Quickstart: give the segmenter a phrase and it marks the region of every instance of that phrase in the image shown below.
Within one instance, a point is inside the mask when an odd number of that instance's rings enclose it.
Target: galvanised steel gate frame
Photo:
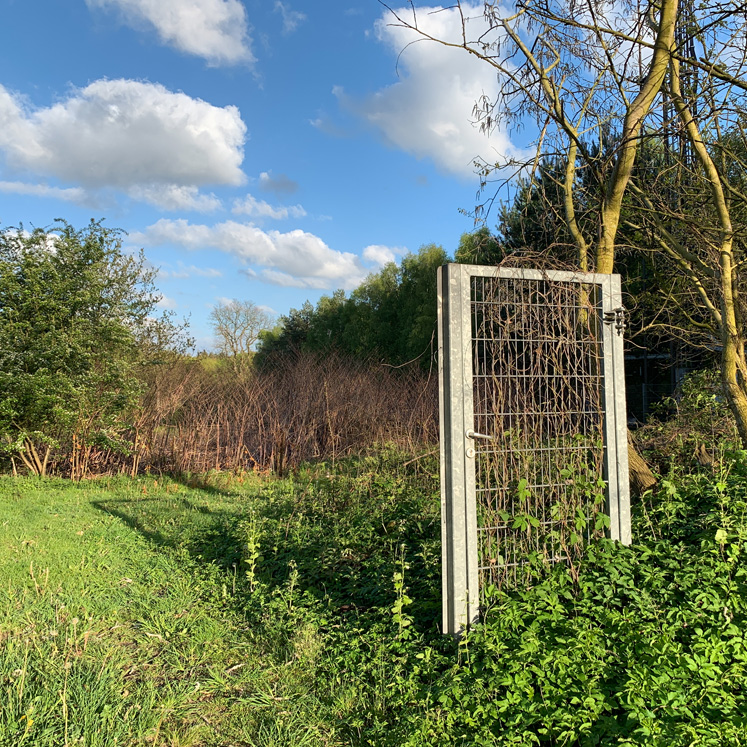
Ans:
[[[480,432],[489,421],[497,428],[511,420],[475,416],[474,399],[477,387],[474,367],[486,368],[480,357],[488,355],[487,342],[477,340],[476,326],[488,324],[479,320],[479,287],[508,283],[515,293],[529,297],[538,288],[570,287],[589,312],[574,304],[575,314],[592,313],[597,321],[591,347],[600,352],[586,368],[585,381],[591,380],[599,401],[600,460],[604,459],[602,473],[606,488],[604,508],[609,519],[608,536],[629,545],[631,540],[626,415],[623,362],[623,310],[619,275],[609,275],[448,264],[438,270],[438,307],[443,597],[443,632],[456,634],[478,619],[481,601],[480,577],[485,577],[486,561],[479,557],[485,529],[477,526],[483,506],[479,506],[475,466],[481,455],[480,450],[501,435]],[[544,485],[528,485],[518,473],[509,477],[515,493],[518,480],[520,490],[540,492]],[[543,530],[538,519],[527,530],[538,535]],[[540,344],[550,351],[555,338],[545,336]],[[491,311],[500,325],[500,313],[505,318],[513,312]],[[504,539],[512,528],[508,521],[500,530]],[[576,387],[576,379],[564,382],[567,392]],[[569,559],[553,552],[549,562]],[[550,313],[548,306],[538,306],[541,315]],[[558,340],[568,350],[574,341]],[[556,499],[565,490],[556,486]],[[499,563],[507,563],[507,559],[499,555]],[[515,559],[513,571],[522,563]],[[529,399],[537,401],[537,394],[530,394]],[[531,291],[522,290],[524,283]],[[499,529],[491,529],[497,537]]]

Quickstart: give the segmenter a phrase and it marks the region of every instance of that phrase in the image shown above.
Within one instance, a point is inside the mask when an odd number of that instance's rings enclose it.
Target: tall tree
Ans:
[[[495,69],[501,88],[495,100],[484,97],[476,106],[477,116],[486,130],[532,120],[537,127],[536,154],[524,162],[481,163],[480,173],[484,180],[509,165],[528,172],[531,180],[546,154],[562,159],[566,169],[558,185],[562,188],[565,225],[576,247],[579,269],[608,273],[612,271],[623,197],[630,180],[646,118],[660,94],[674,49],[678,0],[661,0],[643,13],[633,2],[613,6],[598,0],[541,0],[537,3],[504,4],[488,0],[478,6],[466,6],[459,0],[447,10],[457,15],[458,33],[450,38],[439,36],[442,27],[431,22],[427,11],[421,14],[412,2],[408,10],[390,10],[394,25],[407,29],[419,38],[464,50]],[[574,192],[579,162],[593,173],[600,195],[597,236],[591,242],[578,225]],[[611,122],[617,122],[617,147],[606,164],[596,158],[601,148],[590,151],[588,144],[592,136],[600,144],[610,135]],[[645,57],[637,52],[646,49]]]
[[[233,357],[246,356],[252,352],[260,337],[261,332],[272,328],[274,324],[274,318],[272,314],[250,301],[242,301],[234,299],[219,304],[212,309],[209,315],[209,320],[212,325],[218,351],[224,355]]]
[[[521,165],[533,175],[543,153],[565,157],[564,222],[576,246],[579,268],[611,273],[619,249],[621,224],[649,234],[659,251],[669,257],[681,275],[686,295],[670,301],[685,309],[696,298],[698,316],[706,314],[721,354],[721,380],[743,440],[747,445],[747,363],[743,300],[743,246],[735,219],[746,199],[733,170],[741,173],[744,160],[723,138],[727,132],[742,136],[747,88],[747,15],[741,3],[732,1],[697,4],[686,0],[659,0],[643,7],[637,2],[608,4],[597,0],[545,0],[508,6],[490,0],[479,4],[479,24],[468,18],[476,10],[457,1],[450,10],[458,15],[461,33],[455,38],[444,38],[413,3],[407,10],[391,10],[393,21],[421,38],[461,49],[494,68],[502,86],[496,99],[479,101],[478,113],[487,129],[532,117],[537,127],[537,155]],[[692,187],[678,197],[635,184],[634,167],[643,142],[656,135],[669,142],[670,171],[688,176],[674,181]],[[581,169],[595,185],[599,209],[595,235],[587,235],[578,224],[575,185]],[[601,144],[612,135],[616,145],[603,160],[596,157],[585,144],[592,138]],[[507,164],[481,164],[484,181]],[[694,239],[677,228],[685,224],[693,229]],[[626,194],[631,206],[625,215]]]

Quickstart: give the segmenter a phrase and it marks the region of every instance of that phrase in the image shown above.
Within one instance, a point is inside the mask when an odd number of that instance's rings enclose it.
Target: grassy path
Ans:
[[[330,702],[320,703],[312,687],[323,636],[315,629],[318,622],[311,614],[292,614],[296,591],[281,583],[267,608],[277,616],[272,624],[251,625],[251,610],[246,610],[250,584],[246,541],[257,531],[257,502],[283,501],[284,485],[275,485],[268,494],[259,480],[227,490],[209,486],[191,488],[169,480],[105,481],[77,484],[4,479],[0,484],[0,667],[3,705],[0,709],[0,744],[8,747],[58,745],[290,745],[342,743],[328,725]]]

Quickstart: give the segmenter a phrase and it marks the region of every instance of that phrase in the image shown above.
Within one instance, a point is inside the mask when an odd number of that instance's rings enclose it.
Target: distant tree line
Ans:
[[[427,244],[416,253],[406,255],[399,264],[391,262],[369,277],[348,295],[341,289],[329,296],[323,296],[315,306],[308,302],[280,317],[278,326],[261,334],[257,357],[258,366],[265,365],[287,354],[305,352],[323,353],[333,350],[345,356],[396,365],[419,360],[427,367],[436,348],[435,330],[436,308],[436,269],[450,259],[442,246]]]

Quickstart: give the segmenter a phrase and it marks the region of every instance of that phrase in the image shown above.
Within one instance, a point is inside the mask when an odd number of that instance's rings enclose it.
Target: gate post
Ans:
[[[605,476],[607,480],[607,512],[610,518],[610,538],[627,545],[632,542],[631,526],[628,451],[623,336],[625,322],[620,275],[608,275],[602,286],[604,373],[602,380],[605,414]]]
[[[474,450],[469,454],[466,433],[473,428],[472,416],[473,403],[470,284],[470,277],[466,265],[448,264],[438,269],[438,339],[441,509],[442,517],[442,568],[443,632],[456,636],[477,618],[479,611],[479,590]]]

